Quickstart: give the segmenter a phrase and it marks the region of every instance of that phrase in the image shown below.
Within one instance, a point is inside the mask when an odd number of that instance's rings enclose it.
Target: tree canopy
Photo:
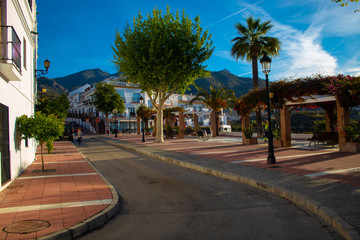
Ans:
[[[43,144],[47,142],[51,142],[59,138],[63,134],[64,128],[64,124],[63,120],[58,118],[52,114],[48,115],[40,112],[36,112],[33,116],[29,117],[25,115],[18,117],[16,121],[17,129],[24,138],[33,138],[39,143],[41,147],[42,169],[44,172],[43,151]]]
[[[158,111],[157,123],[156,142],[163,142],[163,131],[162,116],[165,101],[174,93],[183,92],[198,78],[202,78],[210,75],[202,64],[212,55],[213,51],[211,37],[200,25],[199,16],[192,21],[184,12],[180,15],[178,11],[174,14],[170,13],[169,6],[165,13],[156,8],[149,14],[145,18],[140,14],[134,18],[133,25],[127,25],[122,33],[117,32],[113,48],[114,54],[114,63],[118,70],[124,73],[128,81],[139,84],[141,89],[148,94],[154,107]]]
[[[126,110],[125,109],[124,103],[120,95],[116,92],[115,87],[107,83],[103,82],[100,82],[96,84],[96,88],[94,92],[94,98],[95,96],[94,104],[95,108],[99,111],[105,114],[106,118],[106,122],[108,122],[108,118],[109,114],[113,112],[116,109],[118,113],[122,113]]]
[[[40,111],[45,114],[48,115],[54,114],[56,116],[61,119],[64,119],[67,115],[67,113],[70,107],[70,105],[66,95],[62,94],[54,99],[50,99],[47,97],[40,98],[39,97],[38,102],[35,106],[36,111]]]

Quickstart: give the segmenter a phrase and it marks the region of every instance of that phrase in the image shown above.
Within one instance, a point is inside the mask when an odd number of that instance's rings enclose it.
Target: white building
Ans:
[[[117,114],[115,119],[115,114],[110,114],[109,119],[112,130],[115,128],[115,120],[119,130],[128,131],[130,128],[132,132],[136,132],[137,126],[136,111],[140,104],[139,96],[143,97],[145,105],[151,108],[152,104],[150,99],[146,93],[142,93],[141,89],[132,83],[128,83],[121,77],[111,77],[103,81],[114,86],[116,90],[124,101],[126,111],[121,114]],[[79,117],[84,114],[88,116],[90,115],[101,118],[106,118],[102,113],[98,113],[92,103],[93,99],[94,87],[87,84],[69,93],[68,97],[70,102],[70,115]],[[198,115],[199,122],[200,126],[210,126],[210,114],[211,110],[203,102],[194,102],[191,106],[189,102],[192,99],[196,97],[194,95],[180,94],[172,94],[165,103],[165,108],[178,107],[184,107],[186,116],[194,114]],[[220,122],[222,125],[226,125],[227,121],[225,114],[221,113],[220,118]],[[186,126],[190,126],[194,127],[193,119],[189,117],[185,119]],[[84,128],[88,129],[88,125],[82,121],[77,123],[82,124]],[[68,119],[68,121],[75,121],[75,119],[72,120]]]
[[[15,124],[16,118],[24,114],[31,116],[34,112],[34,105],[36,97],[36,87],[35,76],[37,49],[37,36],[36,5],[35,0],[0,0],[1,15],[0,19],[1,30],[0,83],[0,145],[1,163],[0,167],[1,183],[0,190],[4,189],[11,181],[15,178],[34,160],[36,148],[36,143],[30,139],[25,147],[25,141],[22,141],[15,130]]]

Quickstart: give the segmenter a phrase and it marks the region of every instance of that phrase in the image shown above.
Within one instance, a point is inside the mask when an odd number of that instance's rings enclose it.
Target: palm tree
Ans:
[[[249,16],[246,20],[247,26],[237,23],[235,26],[238,32],[239,36],[234,38],[232,41],[234,44],[231,50],[231,54],[237,61],[240,57],[241,60],[245,59],[252,62],[253,88],[257,89],[259,85],[258,80],[258,58],[265,53],[271,56],[278,56],[280,48],[281,42],[277,38],[265,36],[272,28],[271,21],[268,21],[261,23],[259,18],[255,20],[253,16]],[[258,128],[258,133],[261,133],[261,115],[260,111],[257,111],[256,117]]]
[[[233,90],[227,90],[223,87],[220,87],[220,85],[216,88],[212,85],[210,85],[210,91],[208,91],[200,87],[198,88],[199,92],[194,99],[190,100],[190,104],[195,103],[193,102],[199,101],[204,103],[209,107],[212,109],[211,114],[211,116],[215,116],[210,118],[211,124],[212,137],[213,136],[217,136],[219,131],[219,116],[218,114],[221,109],[225,109],[229,107],[229,103],[233,101],[234,98],[235,100],[235,94]]]

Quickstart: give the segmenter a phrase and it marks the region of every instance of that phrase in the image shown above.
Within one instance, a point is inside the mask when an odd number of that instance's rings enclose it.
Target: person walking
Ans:
[[[81,128],[78,129],[78,133],[77,136],[78,134],[78,139],[77,140],[79,145],[79,147],[81,142],[82,136],[82,132]]]

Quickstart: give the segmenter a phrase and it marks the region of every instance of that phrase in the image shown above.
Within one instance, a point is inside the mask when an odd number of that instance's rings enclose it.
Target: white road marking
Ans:
[[[101,200],[96,200],[88,201],[76,202],[60,203],[48,204],[40,205],[20,206],[16,207],[0,208],[0,214],[4,213],[19,212],[29,211],[40,210],[46,210],[62,208],[79,207],[88,206],[103,205],[107,205],[111,203],[113,199],[103,199]]]
[[[86,162],[84,163],[88,162],[84,160],[80,160],[78,161],[63,161],[49,162],[45,161],[44,163],[46,164],[50,164],[63,163],[77,163]],[[43,164],[40,162],[34,162],[31,164]]]
[[[37,176],[23,177],[19,177],[15,179],[35,179],[44,178],[61,177],[78,176],[95,175],[97,175],[97,173],[83,173],[79,174],[67,174],[57,175],[53,175]]]

